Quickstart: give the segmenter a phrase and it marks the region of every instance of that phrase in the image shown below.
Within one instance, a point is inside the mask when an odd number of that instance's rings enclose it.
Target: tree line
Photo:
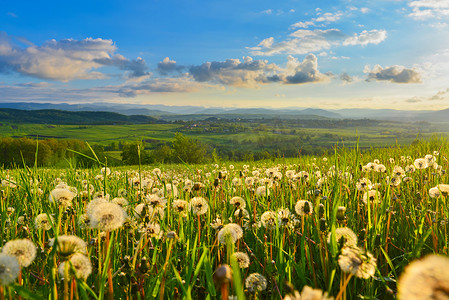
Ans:
[[[282,143],[277,143],[277,147],[271,143],[264,143],[264,146],[247,141],[249,147],[254,146],[251,150],[238,143],[234,145],[215,145],[202,142],[178,132],[171,142],[161,143],[150,149],[144,141],[126,142],[119,142],[118,151],[110,151],[110,147],[97,144],[90,145],[80,140],[50,139],[37,140],[29,138],[14,138],[8,137],[0,139],[0,166],[6,168],[28,166],[44,166],[49,167],[66,165],[67,162],[76,167],[89,167],[102,163],[110,166],[161,163],[196,163],[217,162],[221,160],[242,161],[255,161],[265,159],[273,159],[277,157],[292,157],[303,154],[314,154],[318,151],[324,152],[328,149],[317,147],[308,150],[307,145],[300,149],[299,141],[289,141]]]

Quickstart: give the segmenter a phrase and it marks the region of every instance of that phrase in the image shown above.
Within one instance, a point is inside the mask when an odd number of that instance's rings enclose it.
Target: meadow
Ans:
[[[398,145],[382,149],[336,148],[327,156],[304,155],[296,158],[234,163],[222,161],[214,164],[198,165],[177,164],[110,168],[99,164],[92,169],[30,167],[18,169],[1,169],[0,298],[51,299],[373,299],[420,299],[448,296],[447,269],[449,237],[447,195],[449,191],[448,162],[449,145],[447,139],[439,138],[403,147]]]
[[[29,138],[44,140],[49,138],[61,140],[66,139],[76,139],[94,145],[101,146],[112,157],[119,159],[123,144],[143,141],[147,150],[154,150],[164,145],[171,145],[177,132],[206,144],[210,153],[215,148],[218,155],[225,160],[244,161],[273,157],[296,157],[300,154],[323,154],[336,145],[351,147],[357,146],[363,149],[374,147],[387,147],[394,144],[407,145],[419,139],[424,139],[434,136],[447,136],[448,129],[447,123],[403,122],[381,121],[364,119],[360,120],[278,119],[274,118],[266,119],[221,119],[214,118],[192,121],[177,121],[165,124],[74,125],[3,123],[0,127],[0,137]]]

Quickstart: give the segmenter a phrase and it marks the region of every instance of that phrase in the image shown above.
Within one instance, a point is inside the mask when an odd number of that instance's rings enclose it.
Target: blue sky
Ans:
[[[0,102],[54,102],[79,103],[104,102],[179,105],[196,105],[228,107],[316,107],[332,109],[347,108],[443,109],[449,107],[449,0],[312,1],[298,0],[272,1],[265,0],[215,1],[48,1],[9,1],[0,7]]]

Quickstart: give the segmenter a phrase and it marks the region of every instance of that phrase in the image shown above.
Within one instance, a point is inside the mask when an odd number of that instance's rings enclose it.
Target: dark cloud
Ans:
[[[139,77],[149,75],[149,72],[147,72],[148,67],[143,59],[139,57],[134,60],[129,60],[124,57],[120,55],[116,55],[111,58],[105,58],[95,59],[94,61],[101,65],[110,66],[114,66],[122,70],[127,71],[131,71],[128,77]]]

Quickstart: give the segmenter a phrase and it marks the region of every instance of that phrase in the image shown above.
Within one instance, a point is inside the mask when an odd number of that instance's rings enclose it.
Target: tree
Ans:
[[[133,143],[128,143],[124,144],[122,150],[121,154],[122,162],[127,165],[138,165],[139,163],[139,153],[140,155],[140,164],[145,164],[149,162],[149,156],[148,152],[144,150],[144,143],[142,142],[135,142]]]
[[[173,142],[174,157],[184,162],[189,163],[200,163],[205,161],[206,157],[207,149],[206,145],[201,142],[197,140],[192,139],[178,132],[175,135]]]
[[[169,146],[165,144],[158,146],[153,152],[153,157],[155,161],[163,163],[170,159],[170,158],[172,155],[173,149]]]

